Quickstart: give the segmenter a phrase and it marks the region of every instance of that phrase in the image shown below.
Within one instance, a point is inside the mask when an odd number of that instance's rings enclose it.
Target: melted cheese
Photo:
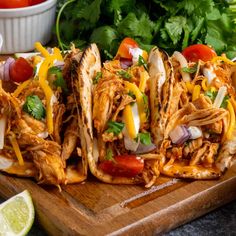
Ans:
[[[125,126],[127,130],[129,137],[132,139],[136,138],[136,136],[137,136],[135,127],[133,114],[131,105],[129,104],[130,105],[126,105],[126,107],[124,109],[123,113]]]
[[[201,86],[199,85],[195,85],[193,89],[192,97],[192,101],[194,101],[199,98],[201,89]]]
[[[147,81],[149,77],[148,73],[146,72],[148,71],[142,71],[141,74],[139,86],[139,88],[141,92],[145,92]]]

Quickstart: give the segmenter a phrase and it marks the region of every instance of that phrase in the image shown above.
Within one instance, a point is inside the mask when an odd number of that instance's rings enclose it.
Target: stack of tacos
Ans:
[[[81,182],[87,178],[88,170],[102,182],[117,184],[129,184],[144,183],[146,187],[153,186],[160,174],[175,177],[202,179],[210,179],[219,177],[232,163],[236,150],[236,143],[235,116],[236,106],[232,75],[235,69],[235,65],[225,57],[215,57],[209,61],[198,60],[194,62],[187,62],[185,57],[179,52],[175,52],[171,58],[166,52],[155,47],[148,53],[140,48],[136,42],[129,38],[125,38],[122,42],[114,59],[109,61],[105,61],[102,67],[99,51],[96,45],[92,43],[84,52],[74,48],[62,58],[59,50],[55,48],[50,54],[39,44],[35,44],[41,54],[27,59],[31,65],[36,65],[37,69],[34,76],[22,83],[18,84],[14,92],[10,92],[0,86],[1,120],[5,120],[4,127],[4,137],[0,153],[0,170],[17,175],[34,177],[41,183],[52,184],[56,185]],[[34,97],[40,101],[45,113],[39,120],[29,110],[28,99]]]

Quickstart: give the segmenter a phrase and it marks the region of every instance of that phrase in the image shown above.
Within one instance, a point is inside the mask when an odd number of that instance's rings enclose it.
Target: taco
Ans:
[[[79,77],[83,86],[82,91],[86,94],[90,93],[93,96],[82,96],[82,110],[92,111],[92,120],[87,116],[88,127],[90,127],[87,132],[87,151],[89,167],[93,175],[104,182],[116,184],[131,184],[144,182],[147,188],[154,184],[159,174],[158,168],[159,162],[159,156],[155,154],[156,146],[152,141],[152,135],[149,123],[150,119],[150,82],[146,64],[147,56],[147,52],[141,49],[135,41],[129,38],[125,38],[122,42],[114,59],[103,63],[102,69],[95,74],[91,73]],[[97,52],[93,54],[98,56]]]
[[[71,52],[63,58],[58,48],[53,48],[51,54],[39,43],[34,44],[40,53],[32,56],[26,59],[20,58],[16,60],[10,59],[12,64],[9,64],[9,59],[4,63],[2,67],[5,71],[1,75],[2,82],[0,88],[1,117],[0,122],[1,126],[0,159],[0,170],[10,174],[26,177],[34,177],[39,183],[57,185],[69,183],[76,183],[85,180],[87,176],[87,163],[83,161],[83,153],[81,149],[82,140],[79,135],[82,126],[77,107],[76,93],[73,90],[73,85],[78,79],[74,73],[75,67],[74,61],[78,62],[75,66],[79,66],[80,62],[83,58],[82,52],[76,49],[72,48]],[[13,91],[9,91],[9,87],[14,87]],[[8,75],[6,78],[6,71],[8,71]],[[33,68],[35,68],[35,72],[33,74]],[[88,52],[85,50],[84,55]]]
[[[160,67],[157,61],[161,59],[164,65],[165,63],[163,55],[156,47],[150,53],[149,58],[150,68],[149,66],[150,81],[157,80],[156,84],[162,84],[158,92],[159,95],[155,105],[158,107],[158,114],[154,116],[154,122],[158,123],[158,133],[162,137],[157,139],[159,146],[159,153],[165,159],[164,163],[160,168],[161,173],[168,176],[175,177],[199,179],[211,179],[218,178],[233,163],[233,159],[236,152],[235,123],[235,91],[232,80],[232,72],[235,64],[225,57],[217,57],[215,53],[209,59],[199,57],[193,61],[189,61],[179,52],[175,52],[169,60],[168,66]],[[164,74],[168,75],[165,80],[161,81],[160,76],[156,78],[162,72],[160,68],[165,69]]]

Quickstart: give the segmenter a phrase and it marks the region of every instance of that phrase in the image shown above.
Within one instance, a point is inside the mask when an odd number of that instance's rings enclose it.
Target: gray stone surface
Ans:
[[[180,227],[163,235],[166,236],[212,236],[236,236],[236,200],[210,213]],[[47,235],[43,229],[39,225],[36,219],[32,228],[28,235],[29,236],[45,236]],[[0,198],[0,202],[2,201]]]

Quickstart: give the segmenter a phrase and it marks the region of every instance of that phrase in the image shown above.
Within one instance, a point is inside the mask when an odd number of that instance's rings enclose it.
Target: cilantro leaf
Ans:
[[[127,80],[130,80],[132,77],[128,72],[124,70],[121,70],[117,72],[118,75],[123,78]]]
[[[147,65],[147,63],[141,55],[139,55],[138,62],[139,67],[140,66],[144,66],[145,69],[148,70]]]
[[[217,95],[217,91],[211,91],[209,90],[205,92],[205,96],[207,96],[213,101],[214,101]]]
[[[230,98],[229,94],[228,96],[227,94],[224,98],[220,107],[226,109],[228,104],[228,101]]]
[[[198,64],[197,63],[192,67],[183,67],[181,70],[184,72],[192,74],[196,72],[197,70]]]
[[[48,70],[48,74],[50,75],[54,75],[56,76],[56,80],[53,81],[53,83],[56,87],[60,87],[65,93],[68,93],[68,90],[66,82],[63,77],[62,72],[62,70],[58,67],[54,66],[52,67]]]
[[[139,138],[141,143],[145,145],[150,145],[151,143],[151,137],[149,132],[145,132],[147,133],[139,133],[137,138],[135,139],[138,139]]]
[[[114,161],[113,154],[113,152],[111,148],[108,148],[106,152],[105,159],[106,160],[110,161]]]
[[[105,131],[109,133],[115,133],[113,134],[117,135],[122,131],[124,127],[124,123],[120,122],[110,121],[108,121],[108,129]]]
[[[97,73],[94,79],[93,80],[93,84],[97,84],[100,79],[101,77],[102,79],[102,72],[97,72]]]
[[[35,119],[40,120],[46,117],[46,111],[42,102],[38,96],[36,95],[31,95],[26,97],[26,101],[23,106],[23,111],[29,114],[35,118]]]

